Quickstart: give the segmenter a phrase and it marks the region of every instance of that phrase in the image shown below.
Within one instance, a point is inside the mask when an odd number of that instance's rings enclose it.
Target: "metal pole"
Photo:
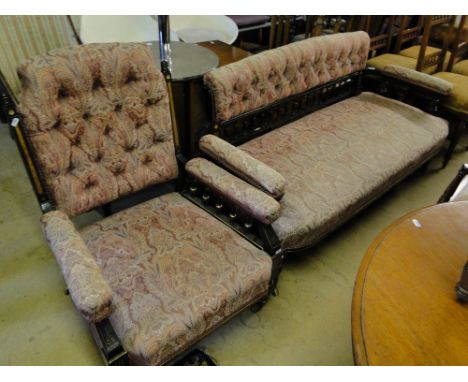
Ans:
[[[160,56],[161,66],[163,73],[167,71],[171,72],[172,60],[172,55],[170,41],[170,30],[169,15],[158,15],[159,39]]]
[[[172,87],[172,75],[171,71],[172,63],[172,59],[170,41],[170,32],[169,15],[158,16],[159,38],[160,60],[161,70],[166,80],[169,99],[170,110],[174,140],[176,151],[178,153],[180,149],[179,137],[177,123],[175,113],[174,97]]]

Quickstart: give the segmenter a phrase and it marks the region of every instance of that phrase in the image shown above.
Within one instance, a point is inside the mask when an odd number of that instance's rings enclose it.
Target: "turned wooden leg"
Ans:
[[[451,158],[459,140],[463,129],[464,123],[465,122],[461,120],[457,120],[455,121],[451,121],[450,124],[450,139],[449,146],[445,154],[444,161],[442,168],[445,168],[447,164]]]

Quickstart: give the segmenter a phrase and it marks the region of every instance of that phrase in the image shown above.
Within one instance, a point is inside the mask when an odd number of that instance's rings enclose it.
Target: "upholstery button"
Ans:
[[[61,123],[61,119],[59,118],[58,117],[56,121],[53,125],[52,128],[57,129],[59,128]]]
[[[115,111],[118,112],[122,110],[122,105],[123,104],[119,103],[115,105]]]
[[[115,175],[119,175],[123,173],[125,169],[125,166],[123,165],[121,165],[117,167],[113,170],[113,174]]]
[[[127,78],[125,82],[128,84],[128,83],[135,82],[137,79],[134,73],[130,73]]]
[[[103,85],[103,84],[101,80],[99,79],[95,79],[93,83],[92,88],[94,90],[96,90],[104,86]]]
[[[142,162],[142,163],[146,165],[152,162],[152,158],[148,155],[147,155],[143,157]]]
[[[104,135],[109,135],[109,134],[112,130],[111,126],[107,125],[104,130]]]
[[[90,179],[89,178],[85,184],[85,188],[88,189],[96,185],[96,180]]]
[[[69,96],[69,94],[65,88],[64,87],[60,87],[58,91],[57,97],[60,98],[65,98]]]
[[[154,135],[153,138],[153,143],[161,143],[165,141],[165,140],[164,136],[160,135]]]
[[[147,105],[153,105],[157,103],[159,101],[155,98],[149,98],[147,101]]]
[[[136,147],[134,146],[136,145],[128,145],[123,149],[127,152],[131,152],[134,151]]]
[[[138,129],[145,125],[146,123],[147,125],[147,121],[139,122],[137,121],[135,124],[135,128]]]
[[[83,113],[82,117],[84,120],[88,120],[90,116],[91,115],[87,112]]]
[[[103,156],[101,153],[98,153],[96,157],[95,158],[95,162],[100,162],[102,160]]]

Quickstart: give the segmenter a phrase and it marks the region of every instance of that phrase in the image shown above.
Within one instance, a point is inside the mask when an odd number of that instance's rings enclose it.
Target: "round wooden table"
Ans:
[[[413,212],[397,220],[383,231],[370,246],[362,262],[355,285],[352,309],[352,328],[354,357],[356,365],[468,365],[468,305],[457,302],[455,287],[460,278],[463,267],[468,258],[468,201],[436,205]]]

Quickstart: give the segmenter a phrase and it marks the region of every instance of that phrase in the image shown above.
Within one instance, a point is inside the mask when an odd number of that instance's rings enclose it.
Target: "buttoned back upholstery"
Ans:
[[[314,37],[275,49],[266,51],[214,70],[205,75],[204,79],[205,83],[210,89],[214,97],[216,121],[221,122],[228,120],[242,113],[257,109],[276,101],[337,79],[350,73],[364,69],[366,64],[369,47],[369,37],[367,33],[361,31],[318,37]]]
[[[22,117],[23,127],[47,190],[57,207],[70,216],[74,216],[150,185],[174,179],[177,175],[177,164],[175,156],[166,84],[163,75],[157,68],[151,53],[144,44],[92,44],[52,51],[47,55],[35,57],[21,66],[18,71],[22,86],[20,113]]]

